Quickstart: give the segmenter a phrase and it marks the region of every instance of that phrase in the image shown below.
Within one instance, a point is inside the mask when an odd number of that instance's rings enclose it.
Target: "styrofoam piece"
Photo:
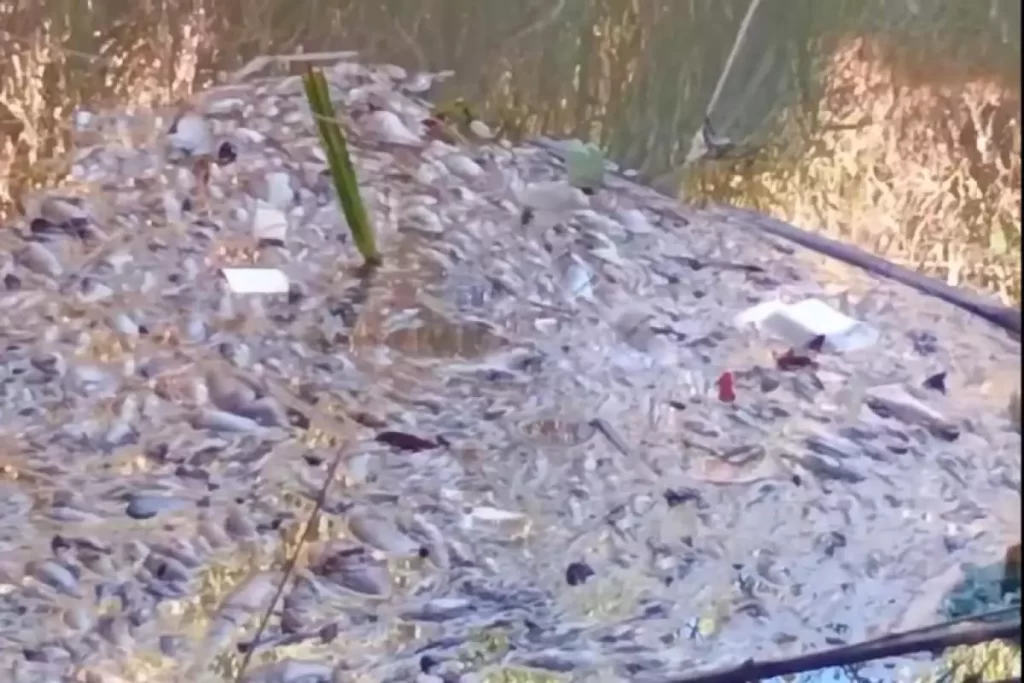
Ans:
[[[287,236],[288,226],[288,218],[285,213],[274,205],[267,202],[257,201],[253,215],[252,226],[253,236],[259,240],[276,240],[284,242]],[[279,187],[275,192],[281,192]],[[284,201],[278,197],[277,201]]]
[[[280,270],[272,268],[223,268],[222,271],[232,292],[239,294],[274,294],[287,293],[289,289],[288,277]]]
[[[752,325],[783,338],[793,345],[804,345],[816,337],[824,336],[826,345],[836,351],[852,351],[873,345],[878,340],[878,332],[863,322],[849,317],[820,300],[811,298],[790,305],[777,300],[761,303],[739,314],[735,319],[735,324],[742,327]]]

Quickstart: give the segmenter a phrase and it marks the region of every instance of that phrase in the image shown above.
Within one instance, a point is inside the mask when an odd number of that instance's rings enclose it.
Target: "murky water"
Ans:
[[[597,678],[603,669],[635,681],[805,646],[851,642],[935,614],[945,593],[934,585],[965,560],[988,562],[1019,532],[1020,439],[1004,409],[1020,370],[1019,345],[963,312],[763,236],[735,215],[677,205],[620,179],[548,220],[522,225],[523,198],[510,179],[539,183],[564,176],[560,162],[539,148],[473,145],[478,175],[451,160],[462,152],[432,143],[414,153],[370,141],[357,157],[388,261],[369,284],[352,275],[351,249],[338,238],[339,212],[316,181],[321,163],[292,78],[226,95],[219,134],[236,142],[238,158],[211,171],[212,203],[201,204],[189,166],[172,166],[162,155],[168,120],[94,118],[79,135],[80,172],[100,186],[81,221],[17,224],[4,239],[2,433],[0,661],[12,680],[42,680],[73,669],[141,681],[230,675],[251,643],[253,619],[267,603],[338,449],[346,454],[325,509],[256,655],[266,680],[326,679],[333,669],[377,680],[405,680],[420,670],[485,673],[514,666]],[[94,93],[164,83],[186,91],[238,55],[287,44],[290,13],[270,6],[217,7],[180,17],[146,5],[177,58],[135,80],[101,85]],[[770,297],[819,297],[879,330],[879,343],[855,354],[820,353],[795,366],[778,361],[787,343],[736,329],[734,315]],[[579,6],[563,3],[481,14],[453,3],[405,17],[393,2],[389,28],[412,51],[440,26],[436,60],[466,62],[496,40],[482,28],[509,19],[513,46],[544,38]],[[301,189],[286,208],[298,219],[283,248],[255,247],[244,212],[270,172],[289,173]],[[232,297],[215,273],[216,266],[253,260],[281,267],[298,287],[290,297]],[[427,114],[407,91],[416,75],[341,68],[333,76],[347,105],[362,104],[364,80],[384,84],[385,102],[411,119]],[[624,5],[644,39],[593,19],[580,44],[609,33],[644,44],[670,16]],[[377,51],[398,49],[365,40],[386,15],[310,7]],[[68,18],[84,52],[99,51],[89,17]],[[125,51],[138,36],[112,13],[106,20]],[[720,5],[731,37],[747,6]],[[448,92],[465,92],[482,71],[460,71]],[[230,21],[250,30],[247,44],[230,43]],[[732,401],[715,385],[725,372],[736,378]],[[136,52],[165,50],[150,40]]]

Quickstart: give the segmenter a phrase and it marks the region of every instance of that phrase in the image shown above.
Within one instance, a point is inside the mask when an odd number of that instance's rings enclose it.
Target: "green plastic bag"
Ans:
[[[566,162],[569,184],[584,191],[594,192],[602,186],[605,167],[605,160],[602,151],[595,145],[591,143],[583,143],[575,140],[566,145]]]

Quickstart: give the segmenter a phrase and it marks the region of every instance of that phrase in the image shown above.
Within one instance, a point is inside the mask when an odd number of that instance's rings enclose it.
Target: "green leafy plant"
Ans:
[[[302,79],[308,103],[313,114],[327,158],[331,177],[340,203],[357,248],[362,256],[367,267],[378,267],[382,261],[376,246],[374,231],[360,194],[358,181],[350,158],[344,133],[334,114],[325,77],[320,70],[310,67]]]

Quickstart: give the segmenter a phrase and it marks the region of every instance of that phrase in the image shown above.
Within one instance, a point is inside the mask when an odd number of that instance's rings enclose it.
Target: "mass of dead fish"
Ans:
[[[77,112],[76,153],[66,187],[26,198],[26,215],[0,233],[0,676],[10,682],[223,680],[249,651],[257,654],[244,680],[274,683],[345,680],[478,680],[503,667],[661,679],[700,663],[740,662],[792,636],[812,645],[831,637],[827,623],[856,639],[900,617],[905,597],[933,571],[986,553],[1015,531],[1008,516],[1020,485],[1020,437],[1000,410],[1000,376],[1019,376],[1019,351],[957,311],[850,270],[839,284],[719,214],[684,207],[615,175],[591,195],[567,185],[563,164],[543,148],[494,140],[480,121],[473,142],[441,140],[425,99],[435,76],[346,59],[326,71],[386,262],[369,280],[360,272],[298,77],[259,77],[207,91],[186,107],[146,113]],[[736,314],[761,300],[813,296],[830,300],[881,330],[883,342],[859,355],[800,350],[733,325]],[[287,276],[288,293],[239,296],[220,273],[224,267],[277,268]],[[156,144],[126,146],[123,140],[142,130],[160,131]],[[689,624],[714,614],[714,634],[696,637]],[[327,493],[320,516],[310,515],[322,490]]]

